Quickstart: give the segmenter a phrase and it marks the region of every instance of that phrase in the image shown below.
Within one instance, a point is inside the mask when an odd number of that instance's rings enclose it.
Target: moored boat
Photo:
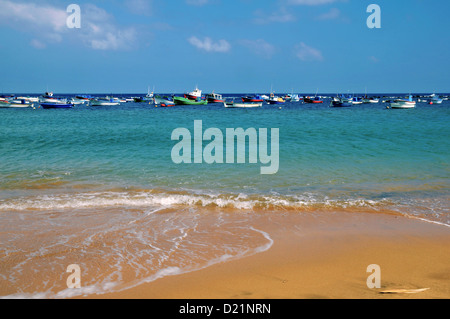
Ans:
[[[193,100],[196,100],[201,99],[202,95],[202,90],[199,90],[197,86],[194,91],[190,92],[185,94],[185,98]]]
[[[304,102],[310,104],[322,104],[323,102],[323,100],[318,96],[312,97],[306,96],[308,97],[304,97]]]
[[[269,100],[267,102],[270,104],[274,104],[278,105],[279,104],[284,104],[286,102],[283,98],[275,96],[274,93],[271,93]]]
[[[349,107],[354,106],[350,97],[346,97],[346,96],[342,94],[332,99],[330,106],[333,107]]]
[[[442,99],[438,96],[436,94],[432,94],[431,97],[431,101],[430,99],[429,104],[442,104],[443,100],[444,99]]]
[[[208,103],[223,103],[224,101],[223,96],[214,92],[206,95],[206,99],[208,100]]]
[[[228,102],[224,102],[225,109],[226,108],[259,108],[263,106],[263,102],[248,102],[236,103],[235,101],[232,101]]]
[[[106,97],[104,98],[99,98],[91,100],[90,105],[93,106],[115,106],[120,105],[120,101],[118,98]]]
[[[14,100],[1,99],[0,102],[0,107],[3,108],[27,108],[32,107],[35,105],[34,104],[27,100],[21,99],[12,99]]]
[[[173,106],[175,105],[175,102],[171,99],[167,97],[162,97],[158,95],[154,97],[153,102],[156,106],[160,105]]]
[[[388,108],[395,109],[408,109],[415,108],[416,106],[416,102],[413,100],[412,95],[409,95],[408,99],[397,99],[390,103],[390,107],[389,105]]]
[[[174,103],[178,105],[207,105],[209,101],[205,100],[195,100],[184,97],[180,97],[174,96],[173,99]]]
[[[255,103],[259,103],[264,101],[264,98],[260,95],[256,95],[252,96],[248,96],[242,97],[242,101],[244,102]]]

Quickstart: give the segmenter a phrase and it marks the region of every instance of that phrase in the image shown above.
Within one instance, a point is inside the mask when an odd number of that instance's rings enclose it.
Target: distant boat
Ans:
[[[84,102],[88,102],[92,99],[94,98],[89,95],[77,95],[76,97],[75,95],[75,100],[83,101]]]
[[[208,99],[208,103],[223,103],[224,101],[223,96],[219,94],[217,94],[213,92],[214,93],[207,94],[206,97],[207,101]]]
[[[375,104],[379,103],[379,99],[377,99],[373,97],[368,98],[367,95],[363,98],[363,103],[366,104]]]
[[[390,107],[387,108],[396,109],[409,109],[414,108],[416,107],[416,103],[417,102],[413,101],[412,95],[409,95],[408,99],[397,99],[390,103]]]
[[[284,104],[286,102],[283,98],[275,96],[274,93],[271,93],[269,100],[267,102],[270,104]]]
[[[186,94],[185,93],[185,98],[191,99],[192,100],[196,100],[201,99],[202,95],[202,90],[199,90],[197,86],[195,89],[195,90]]]
[[[346,97],[346,96],[341,94],[336,97],[332,99],[330,107],[349,107],[353,106],[353,103],[351,97]]]
[[[443,100],[438,96],[436,94],[432,94],[431,97],[431,101],[430,99],[429,104],[442,104]]]
[[[154,97],[154,103],[157,107],[159,105],[164,106],[162,105],[170,106],[174,106],[175,104],[175,102],[169,98],[167,97],[162,97],[158,95]]]
[[[173,99],[174,103],[178,105],[207,105],[209,101],[205,100],[195,100],[184,97],[180,97],[174,96]]]
[[[297,95],[299,94],[288,94],[287,96],[287,100],[288,98],[290,102],[299,102],[300,100],[299,96]]]
[[[91,106],[115,106],[120,105],[120,101],[118,98],[106,97],[105,98],[101,98],[93,99],[90,103]]]
[[[358,105],[363,104],[363,99],[360,97],[353,97],[352,100],[353,105]]]
[[[255,95],[253,96],[248,96],[242,97],[242,101],[244,102],[255,103],[263,102],[265,99],[260,95]]]
[[[304,102],[310,104],[319,104],[323,103],[323,99],[322,101],[321,97],[315,96],[317,97],[306,97],[304,98]]]
[[[14,100],[5,101],[8,103],[1,103],[4,104],[0,107],[7,108],[26,108],[33,107],[34,105],[34,104],[27,100],[23,99],[12,99]]]
[[[59,100],[53,96],[53,92],[44,92],[46,93],[41,96],[40,101],[42,103],[51,103],[56,102]]]
[[[150,92],[150,86],[148,89],[148,92],[145,97],[137,97],[133,98],[133,101],[137,103],[146,103],[153,102],[154,94],[154,92]]]
[[[86,103],[89,101],[74,98],[73,97],[70,101],[71,104],[76,105],[81,105]]]
[[[231,102],[224,102],[225,109],[226,108],[259,108],[263,106],[263,102],[249,102],[237,103],[233,101]]]

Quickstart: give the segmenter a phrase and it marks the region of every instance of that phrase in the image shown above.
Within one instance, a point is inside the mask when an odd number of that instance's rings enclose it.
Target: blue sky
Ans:
[[[43,0],[0,0],[0,89],[5,93],[43,92],[48,88],[56,93],[145,93],[149,85],[158,92],[179,93],[193,90],[197,84],[204,92],[233,93],[250,93],[274,91],[304,93],[365,92],[450,92],[450,35],[449,2],[439,0],[370,0],[150,0],[75,0],[65,1]],[[68,29],[66,23],[68,15],[66,8],[73,3],[81,7],[81,29]],[[368,17],[367,8],[373,2],[381,7],[381,29],[368,29],[366,22]]]

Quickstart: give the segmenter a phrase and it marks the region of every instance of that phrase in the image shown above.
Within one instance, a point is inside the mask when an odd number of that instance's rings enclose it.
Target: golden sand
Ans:
[[[345,299],[440,298],[450,298],[450,228],[409,218],[387,214],[341,213],[323,215],[290,213],[274,215],[267,212],[262,213],[256,225],[251,225],[268,233],[275,243],[268,251],[244,258],[221,263],[195,272],[167,277],[122,292],[95,296],[89,298],[142,299],[312,299],[321,298]],[[367,272],[367,267],[373,264],[379,265],[381,272],[381,288],[368,289],[367,280],[371,273]]]

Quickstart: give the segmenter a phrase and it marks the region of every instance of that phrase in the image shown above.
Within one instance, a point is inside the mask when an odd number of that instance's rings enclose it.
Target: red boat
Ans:
[[[318,104],[323,103],[323,99],[322,101],[320,97],[313,97],[315,98],[309,97],[305,97],[304,100],[305,103],[316,104]]]
[[[224,103],[225,101],[222,96],[223,95],[217,94],[213,92],[214,93],[208,94],[206,96],[207,101],[208,99],[208,103]]]

